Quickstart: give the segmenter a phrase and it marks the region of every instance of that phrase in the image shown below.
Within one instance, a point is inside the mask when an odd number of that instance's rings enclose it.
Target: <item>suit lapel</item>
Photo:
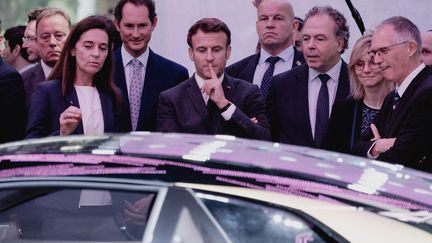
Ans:
[[[302,65],[304,62],[305,64],[305,60],[303,55],[302,52],[298,51],[294,46],[292,46],[294,49],[294,56],[293,61],[292,68]]]
[[[396,135],[395,132],[400,126],[402,121],[404,121],[403,117],[407,115],[407,109],[408,109],[412,99],[415,95],[415,92],[420,84],[430,75],[431,75],[431,70],[428,68],[424,68],[413,80],[405,91],[398,104],[395,110],[392,111],[392,113],[391,117],[392,117],[389,127],[389,136]]]
[[[77,95],[75,88],[72,88],[70,92],[66,95],[65,100],[65,109],[66,109],[70,106],[74,106],[78,108],[80,108],[80,107]],[[73,133],[74,134],[84,134],[82,121],[80,121],[77,127]]]
[[[208,132],[209,130],[210,132],[211,122],[209,119],[209,113],[206,106],[199,88],[194,76],[184,82],[187,82],[187,88],[186,90],[187,96],[190,100],[190,103],[192,103],[193,107],[198,115],[200,117],[201,117]]]
[[[128,95],[124,69],[121,53],[121,48],[119,48],[114,52],[115,62],[115,70],[114,81],[117,86],[122,92],[122,103],[123,101],[122,107],[124,114],[124,119],[119,126],[122,127],[118,130],[125,131],[131,131],[132,129],[130,114],[130,107]]]
[[[346,63],[342,60],[342,64],[339,77],[338,86],[337,88],[335,102],[340,100],[344,100],[348,98],[349,92],[349,85],[348,68]]]
[[[295,87],[291,88],[297,91],[293,92],[294,98],[294,104],[293,109],[295,109],[295,114],[299,115],[298,121],[303,121],[303,123],[299,124],[303,129],[307,135],[308,144],[314,144],[313,139],[311,126],[309,114],[309,106],[308,95],[304,95],[308,93],[308,65],[303,65],[300,71],[295,73],[296,77]]]
[[[112,132],[113,130],[113,122],[112,124],[113,118],[113,110],[112,108],[113,106],[111,98],[107,93],[98,90],[99,95],[101,103],[102,110],[104,122],[104,132]]]

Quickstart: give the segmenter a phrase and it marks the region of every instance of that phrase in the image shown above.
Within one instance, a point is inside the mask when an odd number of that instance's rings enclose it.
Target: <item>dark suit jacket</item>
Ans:
[[[0,143],[8,142],[21,139],[23,138],[26,124],[26,119],[25,96],[23,82],[20,74],[12,67],[7,64],[0,57],[0,108],[2,113],[2,117],[0,120]]]
[[[315,147],[310,123],[308,100],[308,68],[307,63],[303,65],[273,77],[271,83],[269,99],[269,106],[272,130],[273,140],[280,142],[304,146]],[[336,95],[335,102],[346,99],[349,93],[349,81],[347,65],[344,61],[342,65]]]
[[[24,82],[24,83],[26,102],[27,109],[30,109],[30,106],[33,94],[34,94],[36,86],[41,82],[46,80],[45,74],[44,73],[40,61],[38,64],[31,68],[27,70],[21,74],[23,78]]]
[[[360,138],[362,118],[363,101],[357,101],[350,99],[346,100],[334,103],[332,112],[326,137],[323,142],[322,148],[339,152],[346,153],[351,153],[353,148],[355,144]]]
[[[226,72],[229,76],[247,81],[253,83],[254,75],[260,56],[260,52],[256,54],[252,55],[241,60],[231,65],[226,68]],[[303,53],[299,51],[293,46],[290,48],[294,48],[294,56],[292,68],[296,67],[304,63],[305,61],[304,56],[303,58]]]
[[[146,71],[144,86],[142,94],[139,119],[138,120],[137,131],[154,131],[155,127],[156,113],[159,93],[170,88],[189,78],[187,69],[184,67],[161,56],[154,53],[154,52],[150,50]],[[124,69],[121,54],[121,47],[114,52],[115,68],[115,74],[114,79],[115,83],[121,90],[123,97],[124,109],[124,119],[120,119],[119,130],[122,132],[127,132],[132,131],[129,100],[126,84]]]
[[[49,81],[43,82],[36,87],[36,89],[31,106],[29,114],[29,120],[26,133],[26,138],[35,138],[44,137],[52,135],[59,135],[60,124],[59,122],[60,114],[70,106],[80,107],[75,89],[73,89],[64,97],[61,92],[61,84],[60,80],[53,80]],[[104,122],[104,132],[116,132],[114,117],[115,111],[112,97],[107,93],[101,90],[98,90],[101,102]],[[83,134],[83,124],[80,122],[73,134]]]
[[[381,110],[374,122],[378,129],[382,138],[396,138],[394,145],[387,151],[379,156],[378,160],[386,161],[405,165],[409,167],[431,172],[432,170],[432,147],[431,143],[432,133],[432,67],[426,67],[415,77],[406,90],[400,100],[395,110],[392,109],[393,101],[393,92],[385,97]],[[373,136],[370,128],[362,138],[362,141],[357,144],[354,149],[355,154],[367,156],[367,152],[372,145],[370,140]]]
[[[209,113],[195,78],[195,76],[175,87],[161,93],[158,106],[157,123],[157,131],[164,132],[175,132],[205,134],[226,134],[255,139],[262,139],[269,140],[270,136],[268,119],[266,113],[266,108],[264,99],[261,94],[258,87],[242,80],[232,78],[225,74],[222,85],[224,91],[225,97],[237,107],[230,120],[226,122],[217,109],[214,114]],[[254,117],[260,122],[254,123],[250,119]]]

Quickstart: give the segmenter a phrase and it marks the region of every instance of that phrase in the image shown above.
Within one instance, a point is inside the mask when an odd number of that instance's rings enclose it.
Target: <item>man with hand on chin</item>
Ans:
[[[194,76],[180,84],[160,94],[156,123],[156,130],[160,132],[175,132],[205,134],[225,134],[254,139],[270,140],[269,124],[266,112],[265,102],[258,87],[245,81],[230,77],[224,73],[226,62],[230,56],[231,50],[230,44],[231,36],[230,31],[226,24],[217,18],[204,18],[195,23],[189,30],[187,39],[190,59],[194,62],[196,71]]]

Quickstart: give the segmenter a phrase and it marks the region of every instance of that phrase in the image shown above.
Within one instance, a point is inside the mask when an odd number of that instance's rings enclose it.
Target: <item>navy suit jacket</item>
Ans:
[[[138,117],[137,131],[155,131],[155,125],[158,97],[161,92],[170,88],[189,78],[187,69],[184,67],[161,56],[156,54],[151,49],[150,51],[146,69],[144,85],[142,94],[139,119]],[[115,68],[115,74],[114,79],[115,83],[121,90],[123,97],[123,118],[119,122],[119,131],[124,132],[132,131],[129,100],[127,89],[123,63],[121,55],[121,47],[114,52]]]
[[[43,81],[47,80],[46,79],[45,75],[42,68],[40,61],[38,64],[31,68],[27,70],[21,74],[23,78],[25,91],[26,103],[27,109],[30,109],[30,106],[33,94],[34,94],[36,86]]]
[[[26,138],[35,138],[44,137],[52,135],[59,135],[60,127],[59,119],[62,112],[72,105],[79,108],[80,106],[75,89],[73,89],[65,96],[62,95],[61,88],[61,84],[60,80],[50,80],[39,84],[36,89],[30,109],[29,116],[29,120],[26,133]],[[104,122],[104,132],[116,132],[114,117],[115,111],[112,97],[107,93],[101,90],[98,90],[101,102]],[[78,125],[73,134],[84,134],[82,120]]]
[[[0,120],[0,143],[8,142],[21,139],[23,138],[26,124],[26,116],[27,114],[25,104],[25,98],[23,82],[21,75],[12,67],[7,64],[0,57],[0,108],[2,113],[2,117]]]
[[[272,130],[273,139],[279,142],[304,146],[315,147],[310,123],[308,99],[308,67],[306,63],[301,66],[275,76],[272,78],[269,97],[269,106]],[[335,102],[347,99],[349,92],[349,80],[347,64],[343,61],[340,73],[336,95]]]
[[[241,60],[231,65],[226,68],[226,72],[229,76],[240,79],[245,80],[252,83],[254,78],[255,70],[258,64],[260,56],[260,52],[256,54],[252,55]],[[292,68],[296,67],[304,63],[305,61],[304,57],[302,52],[298,51],[293,45],[291,48],[294,48],[294,57],[293,61]]]
[[[393,147],[380,155],[377,160],[386,161],[405,165],[412,168],[432,172],[432,147],[431,143],[432,131],[432,67],[425,67],[412,81],[400,99],[398,104],[395,110],[393,110],[393,92],[387,95],[379,113],[373,122],[376,126],[382,138],[396,138]],[[360,142],[355,146],[354,150],[355,154],[366,156],[368,151],[373,144],[370,140],[373,136],[371,129],[368,129]]]
[[[236,109],[229,121],[225,121],[218,109],[211,114],[207,108],[195,78],[193,77],[175,87],[161,93],[158,106],[157,123],[157,131],[162,132],[175,132],[205,134],[226,134],[255,139],[261,139],[270,140],[270,135],[269,124],[266,112],[265,102],[258,87],[242,80],[232,78],[225,74],[222,84],[225,96],[231,103],[235,104]],[[255,117],[259,123],[255,123],[250,120]]]

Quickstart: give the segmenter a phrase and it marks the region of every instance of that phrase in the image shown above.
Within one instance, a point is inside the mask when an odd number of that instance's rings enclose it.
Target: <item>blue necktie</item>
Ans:
[[[276,56],[275,57],[271,56],[272,57],[267,58],[266,62],[267,62],[270,64],[265,73],[262,80],[260,90],[261,88],[261,92],[265,99],[267,99],[269,93],[270,83],[272,77],[274,72],[275,65],[280,59],[280,57]]]
[[[393,96],[393,105],[392,107],[394,111],[399,103],[400,99],[400,97],[397,91],[395,89]]]
[[[328,126],[329,118],[329,95],[327,86],[327,82],[330,78],[330,76],[326,74],[320,74],[318,76],[321,81],[321,87],[319,91],[317,103],[316,117],[315,132],[315,139],[314,139],[316,147],[320,147],[324,138]]]

